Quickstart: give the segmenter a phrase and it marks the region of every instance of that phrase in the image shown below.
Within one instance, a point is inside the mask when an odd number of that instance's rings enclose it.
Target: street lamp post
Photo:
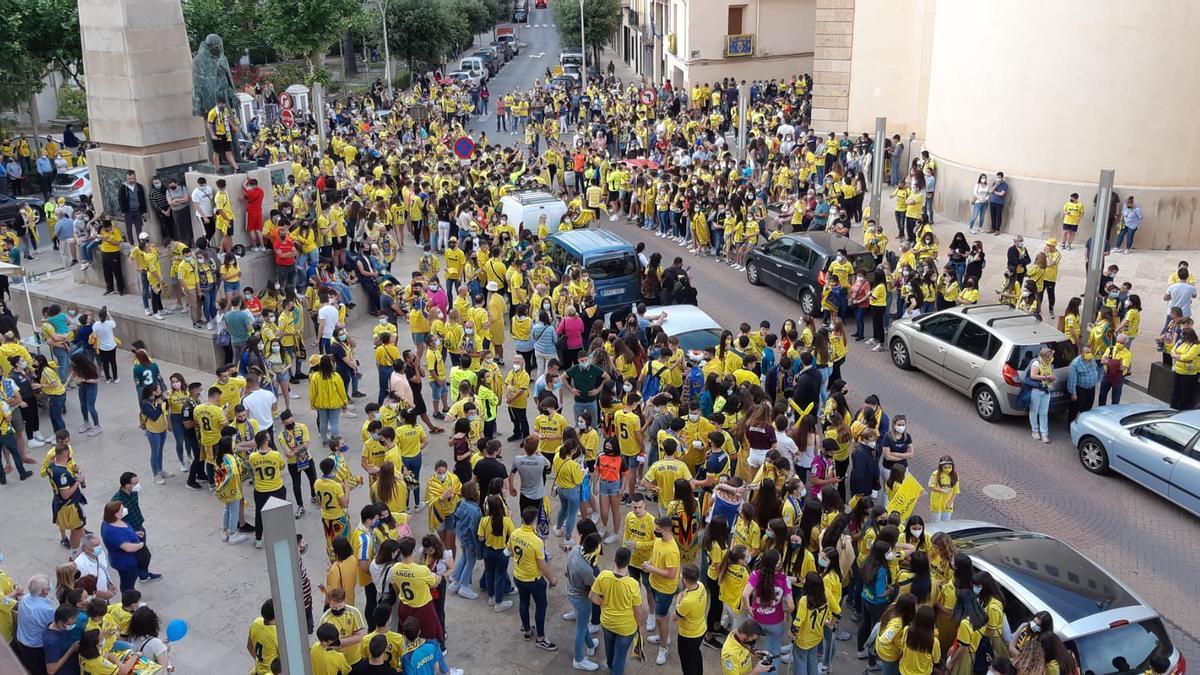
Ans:
[[[582,67],[582,83],[586,85],[588,78],[587,60],[584,21],[584,8],[585,0],[579,0],[580,10],[580,35],[581,41]]]
[[[381,18],[385,62],[384,67],[384,75],[386,82],[389,99],[394,101],[393,79],[391,75],[391,65],[386,14],[384,6],[384,0],[376,0],[372,3],[376,6],[379,11]]]

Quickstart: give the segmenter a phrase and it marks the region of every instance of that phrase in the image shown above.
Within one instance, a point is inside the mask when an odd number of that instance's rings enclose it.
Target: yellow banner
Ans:
[[[889,499],[887,507],[888,511],[899,513],[902,524],[912,514],[921,495],[925,493],[925,489],[911,473],[907,473],[903,482],[896,488],[894,493]]]

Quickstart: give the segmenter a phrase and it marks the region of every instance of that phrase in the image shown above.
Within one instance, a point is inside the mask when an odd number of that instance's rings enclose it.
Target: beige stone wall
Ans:
[[[902,3],[891,0],[856,0],[853,11],[853,76],[850,80],[847,129],[852,132],[873,130],[875,117],[887,116],[889,135],[898,133],[906,140],[912,132],[922,139],[925,135],[934,12],[937,0],[908,0]],[[849,10],[830,10],[833,17]]]
[[[855,5],[857,0],[817,0],[815,16],[815,47],[813,71],[812,126],[821,131],[842,131],[847,129],[850,87],[852,79],[851,61],[854,43]]]

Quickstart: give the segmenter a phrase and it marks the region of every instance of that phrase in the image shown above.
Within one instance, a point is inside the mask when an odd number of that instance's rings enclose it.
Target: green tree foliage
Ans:
[[[283,55],[297,57],[307,57],[313,70],[322,67],[323,56],[345,30],[355,23],[364,7],[356,0],[263,0],[260,6],[261,30],[268,44]]]
[[[81,73],[81,49],[78,10],[75,0],[0,0],[0,106],[8,107],[25,102],[44,87],[43,79],[51,70],[59,70],[78,81]]]
[[[584,24],[587,46],[595,55],[612,41],[621,24],[621,0],[584,0]],[[552,7],[561,42],[564,47],[580,47],[580,8],[578,0],[552,0]],[[594,63],[596,57],[589,58],[589,64]]]
[[[455,32],[462,33],[462,20],[451,15],[445,2],[425,0],[389,0],[386,5],[389,45],[392,56],[408,65],[410,71],[417,72],[439,66],[457,38]]]
[[[261,55],[268,46],[260,29],[258,0],[184,0],[183,11],[190,48],[193,54],[207,35],[214,33],[222,37],[226,54],[230,61],[234,62],[247,50]]]

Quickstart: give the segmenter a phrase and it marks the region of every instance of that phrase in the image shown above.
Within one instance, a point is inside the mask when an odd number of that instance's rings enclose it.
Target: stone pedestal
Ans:
[[[234,214],[234,221],[231,232],[235,244],[249,245],[249,240],[245,230],[246,203],[243,199],[243,187],[249,178],[255,178],[264,192],[262,210],[264,223],[268,220],[271,209],[275,208],[276,203],[272,186],[285,184],[291,172],[291,164],[285,161],[263,167],[254,167],[239,173],[220,174],[214,173],[208,165],[199,165],[185,173],[184,178],[189,194],[198,186],[197,178],[204,177],[208,186],[212,188],[215,196],[217,189],[217,180],[224,180]],[[204,233],[198,223],[195,227],[195,236],[199,237]]]
[[[845,130],[848,117],[851,58],[853,46],[855,0],[816,0],[815,45],[813,67],[812,110],[812,127],[821,132],[833,131],[839,134]]]
[[[118,218],[117,190],[127,170],[134,170],[149,196],[153,176],[181,178],[187,167],[206,158],[202,123],[192,112],[192,76],[191,59],[180,3],[176,0],[78,0],[84,68],[88,78],[87,96],[91,139],[103,148],[89,151],[88,158],[95,202],[101,210]],[[161,231],[152,215],[147,230],[158,240]]]

